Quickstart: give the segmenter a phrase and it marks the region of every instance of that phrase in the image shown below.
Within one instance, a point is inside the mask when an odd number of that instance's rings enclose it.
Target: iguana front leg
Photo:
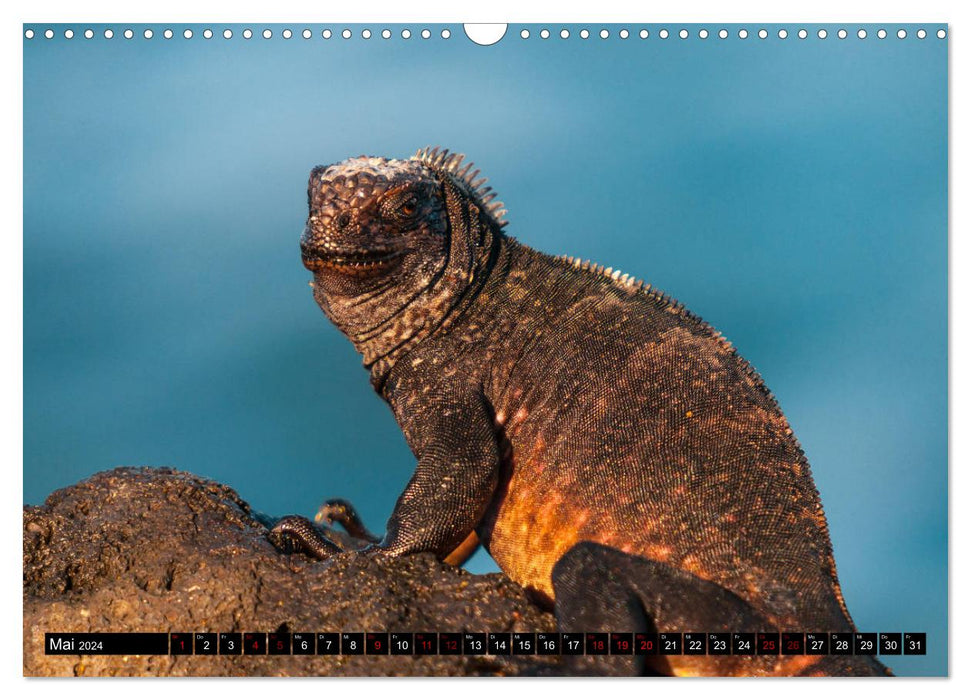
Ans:
[[[369,554],[380,553],[393,556],[430,551],[442,558],[465,558],[474,550],[476,542],[473,531],[487,508],[497,484],[499,467],[499,451],[491,417],[481,393],[473,389],[443,388],[424,391],[423,399],[440,408],[431,412],[425,411],[412,422],[407,404],[395,405],[396,415],[418,460],[416,471],[398,501],[387,524],[387,532],[380,542],[372,542],[358,551]],[[341,550],[340,546],[323,536],[310,521],[299,516],[289,516],[280,520],[271,531],[271,541],[287,540],[296,548],[318,558],[325,558]],[[354,527],[361,522],[345,513],[336,520],[346,519]]]

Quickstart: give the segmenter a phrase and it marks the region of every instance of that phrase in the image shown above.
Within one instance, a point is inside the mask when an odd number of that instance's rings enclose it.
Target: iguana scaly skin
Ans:
[[[301,241],[303,262],[314,274],[314,300],[363,355],[373,386],[390,405],[419,464],[390,517],[384,538],[365,537],[364,554],[402,555],[427,550],[458,561],[480,541],[507,575],[554,606],[561,629],[580,631],[854,631],[840,591],[825,519],[806,459],[782,412],[756,372],[720,334],[667,296],[610,268],[537,252],[505,235],[502,206],[460,155],[427,148],[408,160],[362,157],[313,170],[309,182],[309,217]],[[679,675],[878,674],[887,672],[873,657],[776,657],[663,656],[617,658],[619,674],[648,670]],[[280,521],[274,533],[321,557],[339,549],[302,518],[291,516]],[[334,506],[324,519],[359,527],[352,510]]]

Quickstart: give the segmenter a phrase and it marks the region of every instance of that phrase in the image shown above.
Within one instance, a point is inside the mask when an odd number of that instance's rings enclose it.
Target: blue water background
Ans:
[[[173,465],[229,484],[260,511],[311,515],[323,497],[346,496],[378,530],[412,472],[413,459],[387,407],[372,392],[359,358],[313,303],[296,245],[306,214],[306,178],[312,166],[364,153],[403,157],[430,143],[465,152],[483,168],[509,208],[509,233],[544,251],[593,259],[652,282],[723,331],[766,378],[806,450],[829,520],[840,577],[853,619],[865,631],[927,631],[929,655],[884,659],[902,675],[947,673],[947,42],[929,36],[877,39],[874,25],[865,39],[816,36],[816,24],[802,41],[788,24],[789,38],[737,36],[662,40],[652,25],[650,39],[579,39],[539,38],[521,39],[516,25],[496,47],[476,47],[453,25],[451,38],[401,39],[370,38],[312,38],[241,39],[242,26],[231,26],[235,37],[181,37],[165,40],[158,24],[150,41],[137,36],[84,39],[75,24],[76,37],[24,41],[24,503],[39,503],[53,490],[115,465]],[[496,569],[482,552],[468,566],[477,573]]]

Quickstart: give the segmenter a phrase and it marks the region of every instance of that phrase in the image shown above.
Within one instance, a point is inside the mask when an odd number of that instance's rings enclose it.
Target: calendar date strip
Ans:
[[[604,632],[573,633],[567,632],[386,632],[224,633],[204,632],[140,633],[55,633],[45,633],[45,655],[469,655],[814,655],[926,655],[926,633],[803,632],[799,633],[678,632],[644,633]]]

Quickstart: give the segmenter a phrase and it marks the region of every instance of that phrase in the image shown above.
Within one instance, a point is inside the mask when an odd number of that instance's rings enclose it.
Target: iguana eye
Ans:
[[[416,197],[410,197],[399,206],[398,211],[405,216],[412,216],[418,211],[418,203]]]
[[[380,203],[380,210],[383,217],[390,221],[405,225],[411,225],[422,210],[422,193],[413,188],[401,189],[397,191],[393,191]]]

